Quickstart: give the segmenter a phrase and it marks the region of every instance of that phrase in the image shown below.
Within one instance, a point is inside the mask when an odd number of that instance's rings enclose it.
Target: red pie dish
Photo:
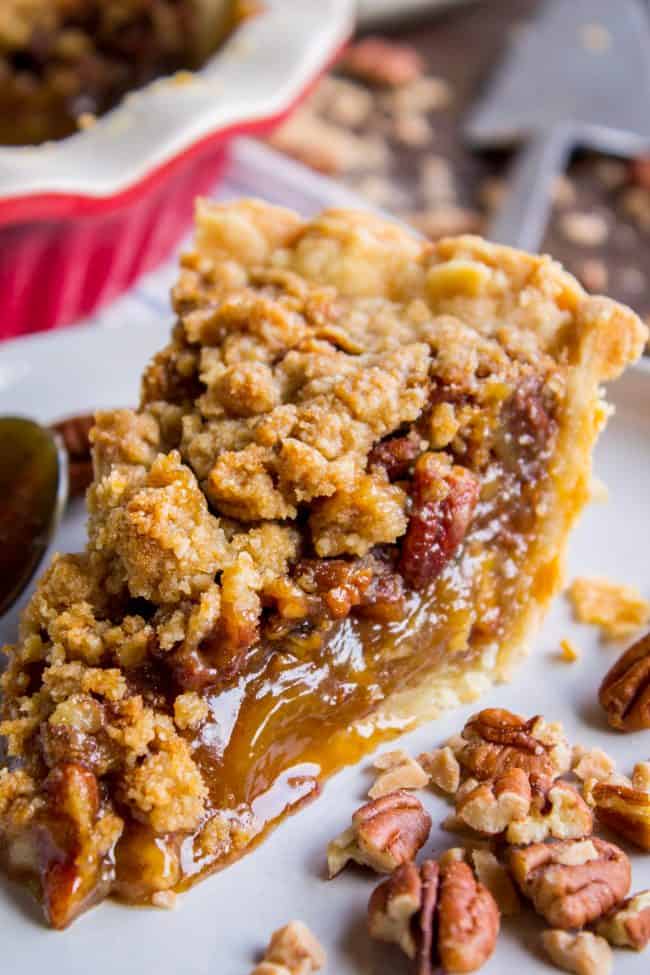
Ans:
[[[353,0],[266,0],[260,14],[240,25],[201,70],[162,78],[124,97],[118,106],[82,132],[37,146],[0,146],[0,299],[3,309],[0,340],[69,323],[89,313],[126,290],[140,274],[162,262],[189,226],[195,197],[213,188],[220,175],[227,140],[236,134],[266,131],[292,109],[344,45],[353,23]]]

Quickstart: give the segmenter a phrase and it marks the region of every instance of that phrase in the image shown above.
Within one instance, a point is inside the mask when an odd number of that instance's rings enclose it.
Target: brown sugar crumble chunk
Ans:
[[[99,412],[92,432],[94,479],[87,496],[89,541],[83,554],[57,556],[32,595],[3,674],[0,726],[14,768],[0,779],[0,861],[39,891],[49,922],[60,927],[110,892],[129,902],[157,903],[240,855],[281,816],[318,794],[322,779],[396,732],[446,707],[474,698],[492,678],[505,677],[528,631],[557,590],[568,529],[589,495],[591,448],[606,415],[600,387],[640,353],[647,334],[634,314],[604,298],[591,299],[556,263],[465,236],[425,244],[403,228],[369,214],[332,209],[307,222],[287,210],[248,199],[227,206],[198,202],[195,247],[183,257],[172,299],[176,320],[169,342],[144,369],[139,409]],[[461,774],[483,785],[497,765],[555,779],[570,762],[559,729],[502,712],[481,712],[465,729],[461,750],[431,763],[435,782],[452,791]],[[384,771],[384,784],[424,785],[430,774],[415,762]],[[73,776],[85,785],[86,807],[55,807],[52,797]],[[66,883],[54,882],[59,864],[66,864]]]

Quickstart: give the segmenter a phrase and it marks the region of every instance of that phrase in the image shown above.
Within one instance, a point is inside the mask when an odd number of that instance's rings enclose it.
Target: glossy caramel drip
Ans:
[[[167,870],[168,862],[160,851],[166,842],[180,853],[180,873],[174,886],[180,890],[228,863],[256,843],[285,816],[316,796],[326,778],[416,722],[391,714],[383,705],[394,694],[417,686],[444,670],[445,676],[462,675],[491,647],[497,646],[527,589],[522,571],[528,547],[523,535],[502,531],[505,519],[510,527],[529,528],[530,507],[521,503],[509,507],[507,492],[495,493],[482,506],[461,558],[449,563],[431,588],[422,595],[411,591],[402,620],[384,624],[350,617],[334,625],[324,636],[290,636],[270,647],[261,643],[252,651],[244,673],[223,691],[206,693],[211,717],[193,739],[193,754],[210,789],[210,814],[198,832],[184,839],[152,837],[151,857]],[[120,841],[117,850],[119,896],[138,901],[149,899],[142,883],[142,830],[137,842]],[[225,821],[235,834],[216,843],[212,835],[215,822]]]

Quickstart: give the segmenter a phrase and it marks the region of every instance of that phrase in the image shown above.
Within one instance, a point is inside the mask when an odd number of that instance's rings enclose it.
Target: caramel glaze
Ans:
[[[230,862],[255,845],[281,819],[318,795],[325,779],[415,723],[377,713],[391,695],[417,685],[443,668],[447,677],[458,663],[459,674],[486,651],[496,650],[529,593],[532,581],[525,573],[526,556],[534,539],[535,507],[544,488],[545,476],[506,478],[497,463],[484,474],[480,504],[459,557],[449,562],[429,589],[420,594],[409,590],[404,617],[397,622],[382,623],[351,617],[332,625],[323,638],[313,634],[291,636],[271,644],[263,641],[251,649],[243,673],[220,690],[205,690],[211,717],[191,739],[193,750],[210,790],[210,811],[200,830],[192,836],[150,836],[148,847],[141,826],[129,824],[117,847],[115,895],[128,901],[147,902],[153,890],[171,886],[179,891]],[[204,842],[215,814],[234,827],[229,840],[218,844]]]

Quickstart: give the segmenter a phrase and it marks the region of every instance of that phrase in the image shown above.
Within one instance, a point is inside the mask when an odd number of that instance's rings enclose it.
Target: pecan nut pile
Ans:
[[[371,801],[357,810],[352,817],[352,825],[329,844],[327,853],[329,874],[333,878],[351,860],[382,873],[389,873],[397,866],[411,860],[425,843],[429,835],[431,827],[431,818],[417,798],[405,791],[399,790]]]
[[[438,962],[447,972],[472,972],[481,967],[494,951],[500,925],[499,909],[491,893],[476,880],[470,867],[464,862],[452,860],[441,865],[433,860],[426,860],[419,869],[412,863],[403,864],[372,893],[368,908],[368,922],[371,935],[380,940],[396,943],[416,962],[418,975],[431,975]]]
[[[599,700],[607,715],[608,722],[615,728],[624,731],[635,731],[650,728],[650,633],[635,643],[622,655],[605,676],[599,691]]]

